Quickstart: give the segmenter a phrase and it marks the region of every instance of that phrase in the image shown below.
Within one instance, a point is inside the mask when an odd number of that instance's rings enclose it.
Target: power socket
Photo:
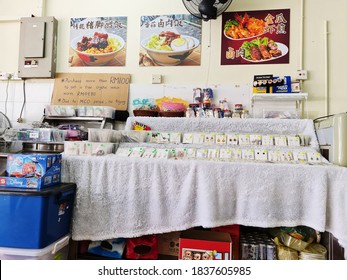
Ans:
[[[14,79],[14,75],[13,73],[5,72],[0,72],[0,80],[10,80]]]
[[[160,84],[162,82],[162,78],[160,74],[156,75],[158,74],[153,74],[152,77],[152,84]]]
[[[0,75],[0,80],[6,80],[11,79],[12,75],[9,73],[5,72],[1,72]]]
[[[308,75],[307,70],[297,70],[297,79],[300,80],[306,80],[308,79]]]

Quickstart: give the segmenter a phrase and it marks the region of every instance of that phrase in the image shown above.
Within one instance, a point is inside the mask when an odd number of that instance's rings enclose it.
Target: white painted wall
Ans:
[[[132,83],[129,96],[159,97],[165,93],[165,89],[182,85],[185,89],[199,85],[213,86],[217,88],[227,88],[236,85],[245,85],[251,82],[254,74],[294,75],[301,65],[309,71],[309,79],[303,83],[303,91],[309,93],[308,111],[311,118],[327,114],[326,108],[325,89],[328,84],[329,100],[329,113],[338,113],[347,110],[347,98],[344,87],[344,82],[347,76],[347,56],[344,51],[347,40],[344,23],[347,19],[347,0],[269,0],[265,1],[253,0],[234,0],[228,11],[279,9],[291,8],[290,63],[278,65],[238,65],[220,66],[221,18],[203,23],[201,67],[138,67],[138,60],[140,29],[140,15],[187,13],[181,0],[134,0],[130,1],[100,0],[95,4],[80,0],[16,0],[10,1],[0,0],[0,7],[7,7],[0,10],[0,32],[1,36],[0,51],[0,71],[13,72],[17,71],[18,65],[19,33],[19,17],[33,15],[54,16],[58,21],[58,59],[57,72],[125,73],[132,74]],[[128,16],[127,56],[125,67],[68,67],[69,23],[71,17],[84,17],[87,16]],[[54,81],[50,79],[26,80],[27,103],[22,117],[28,122],[41,119],[44,104],[49,103]],[[22,82],[10,81],[7,108],[9,116],[14,123],[18,119],[23,99]],[[327,20],[329,29],[328,42],[328,83],[325,82],[324,33],[324,25]],[[0,81],[0,110],[4,112],[7,82]],[[303,56],[300,56],[301,52],[300,28],[302,2],[304,9],[304,25]],[[164,86],[151,85],[152,74],[162,74]],[[185,91],[189,95],[186,99],[190,100],[191,96],[189,92]]]

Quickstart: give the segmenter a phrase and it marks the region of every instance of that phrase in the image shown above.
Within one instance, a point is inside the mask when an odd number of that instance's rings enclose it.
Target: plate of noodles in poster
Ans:
[[[256,63],[260,63],[280,58],[288,54],[289,49],[285,44],[277,42],[266,37],[261,38],[259,37],[251,41],[243,42],[240,49],[242,50],[242,58],[249,62]]]

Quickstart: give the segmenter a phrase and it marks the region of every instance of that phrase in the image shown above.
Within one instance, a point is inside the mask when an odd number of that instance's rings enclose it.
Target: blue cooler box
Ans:
[[[28,248],[29,249],[40,249],[46,247],[66,235],[70,233],[70,229],[76,189],[76,185],[71,183],[62,183],[53,187],[49,187],[41,190],[33,189],[7,188],[0,188],[0,247]]]

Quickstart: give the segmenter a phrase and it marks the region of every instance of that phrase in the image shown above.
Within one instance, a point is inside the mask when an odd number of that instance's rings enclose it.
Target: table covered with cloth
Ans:
[[[234,161],[230,162],[199,160],[174,160],[119,157],[115,155],[99,156],[71,156],[63,155],[62,178],[64,182],[73,182],[77,184],[76,201],[73,218],[72,235],[73,240],[101,240],[120,237],[130,237],[188,229],[197,226],[202,226],[207,228],[232,224],[261,227],[294,226],[305,225],[320,231],[330,231],[345,248],[347,244],[347,168],[331,165],[319,165]],[[311,120],[296,120],[292,122],[285,120],[275,120],[276,127],[283,127],[282,134],[293,133],[293,127],[301,133],[311,136],[312,149],[317,149],[317,142]],[[223,125],[224,132],[235,131],[235,123],[238,132],[249,131],[252,125],[263,126],[264,133],[274,133],[266,120],[248,120],[243,127],[240,121],[230,121]],[[136,118],[149,125],[154,125],[149,118]],[[168,126],[167,131],[184,131],[179,127]],[[182,117],[181,125],[186,126],[190,121]],[[160,125],[153,130],[164,131]],[[129,122],[133,122],[135,118],[129,118]],[[157,118],[152,118],[153,122],[157,122]]]

